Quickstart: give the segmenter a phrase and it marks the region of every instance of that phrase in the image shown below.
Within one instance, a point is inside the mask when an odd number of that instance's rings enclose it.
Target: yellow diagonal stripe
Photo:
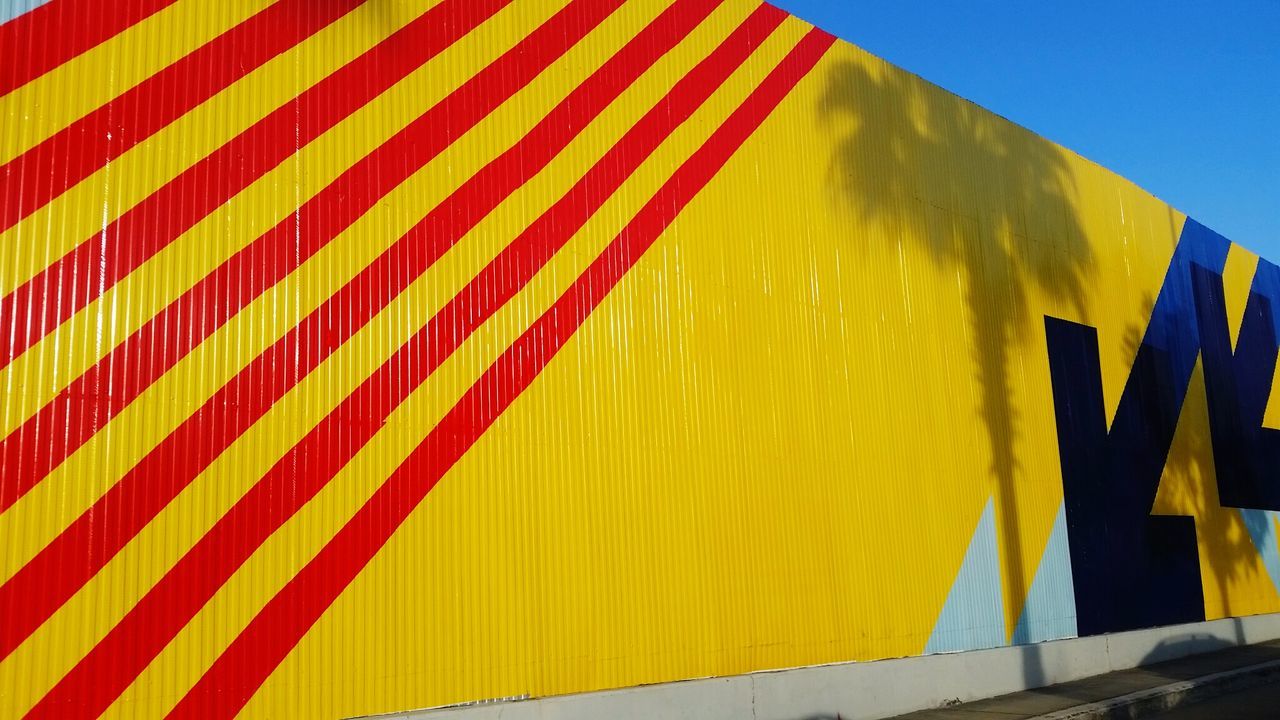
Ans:
[[[531,11],[538,17],[547,16],[561,4],[525,3],[512,6],[297,154],[292,161],[277,167],[191,229],[133,274],[111,289],[0,372],[0,385],[15,394],[4,410],[3,433],[12,432],[68,384],[229,257],[267,231],[356,162],[519,40]]]
[[[0,137],[0,163],[5,163],[90,112],[272,4],[271,0],[208,3],[197,0],[181,0],[25,85],[0,98],[0,117],[5,119]]]
[[[0,235],[0,269],[0,293],[8,294],[112,222],[181,173],[266,116],[369,49],[434,5],[440,0],[399,0],[399,11],[392,14],[390,22],[375,22],[378,11],[368,3],[357,8],[290,50],[274,58],[199,105]],[[293,138],[274,138],[275,142],[293,143]],[[116,238],[116,242],[137,241],[130,237]],[[153,216],[151,222],[163,227]]]
[[[235,252],[252,241],[364,155],[517,42],[524,31],[562,6],[532,0],[510,6],[497,22],[486,25],[339,126],[239,196],[0,373],[14,394],[5,407],[5,432],[10,432],[53,398],[58,391]],[[23,533],[21,544],[6,557],[6,578],[106,490],[112,483],[237,372],[343,284],[431,206],[430,198],[441,198],[466,177],[451,174],[447,155],[432,163],[417,186],[404,184],[369,216],[340,236],[340,241],[311,259],[309,272],[294,275],[266,293],[199,346],[60,467],[0,518],[0,532],[23,517],[44,517],[40,531]],[[499,150],[491,146],[492,134],[476,129],[456,152],[476,167]],[[423,199],[411,195],[415,187],[429,191]],[[516,105],[497,114],[512,119]],[[380,222],[395,225],[370,231]]]

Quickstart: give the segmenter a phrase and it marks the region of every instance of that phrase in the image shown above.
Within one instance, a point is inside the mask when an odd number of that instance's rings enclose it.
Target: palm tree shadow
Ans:
[[[976,373],[980,414],[989,446],[1001,540],[1001,557],[1009,587],[1008,602],[1023,603],[1031,578],[1026,577],[1018,509],[1020,413],[1013,390],[1023,371],[1022,355],[1043,346],[1043,320],[1030,304],[1039,297],[1084,314],[1084,277],[1091,271],[1093,257],[1076,209],[1076,188],[1064,151],[968,102],[882,62],[849,60],[831,65],[817,111],[820,124],[836,136],[827,171],[830,200],[860,224],[909,224],[929,231],[901,233],[903,243],[915,244],[938,268],[957,274],[969,324],[970,356]],[[1037,675],[1040,669],[1028,667],[1027,676]]]
[[[1271,520],[1266,515],[1252,516],[1246,513],[1256,512],[1223,506],[1219,498],[1202,367],[1196,366],[1182,410],[1183,417],[1172,445],[1153,514],[1191,515],[1197,519],[1197,535],[1212,538],[1211,556],[1201,561],[1201,577],[1213,574],[1216,604],[1209,604],[1211,586],[1206,581],[1204,588],[1207,613],[1224,617],[1252,614],[1259,610],[1247,601],[1248,592],[1231,591],[1243,583],[1271,583],[1265,569],[1258,567],[1261,548],[1257,547],[1248,526],[1252,519],[1259,519],[1264,527],[1259,535],[1262,542],[1276,542],[1270,527]]]

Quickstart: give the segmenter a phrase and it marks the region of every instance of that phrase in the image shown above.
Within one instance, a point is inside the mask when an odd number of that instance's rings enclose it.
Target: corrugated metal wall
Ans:
[[[0,144],[0,713],[16,717],[341,717],[503,697],[554,694],[783,667],[990,647],[1180,621],[1280,610],[1280,562],[1273,385],[1280,272],[1107,171],[755,0],[133,0],[0,2]]]

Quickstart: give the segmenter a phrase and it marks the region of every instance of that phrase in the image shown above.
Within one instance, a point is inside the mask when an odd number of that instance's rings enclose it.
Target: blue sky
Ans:
[[[1247,248],[1280,263],[1280,0],[1075,0],[1071,2],[988,0],[772,0],[773,3],[953,92],[971,100],[1117,172]]]

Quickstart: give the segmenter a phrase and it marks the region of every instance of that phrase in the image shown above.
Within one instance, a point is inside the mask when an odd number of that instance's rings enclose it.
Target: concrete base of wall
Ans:
[[[669,683],[618,690],[470,706],[399,713],[384,717],[429,720],[599,720],[842,720],[872,720],[1050,685],[1238,645],[1259,643],[1280,638],[1280,613],[985,650],[858,663],[845,663]]]

